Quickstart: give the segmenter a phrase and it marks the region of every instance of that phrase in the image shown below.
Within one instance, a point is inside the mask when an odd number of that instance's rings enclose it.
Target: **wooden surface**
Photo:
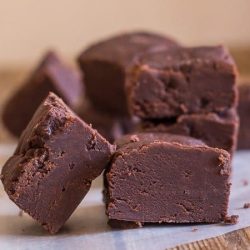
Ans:
[[[233,232],[217,237],[187,244],[178,246],[171,249],[176,250],[185,250],[216,249],[227,249],[231,250],[246,249],[250,249],[250,227],[244,229]],[[0,72],[0,114],[3,107],[4,107],[4,103],[10,94],[20,85],[27,75],[28,69],[13,69],[1,69]],[[15,141],[0,122],[0,143],[2,144],[11,142]],[[237,61],[242,62],[242,66],[240,69],[245,75],[250,68],[246,59],[242,58],[242,55],[250,54],[250,50],[247,50],[247,52],[240,52],[243,54],[239,56],[235,51]],[[0,164],[2,165],[5,160],[6,160],[7,156],[0,153]]]
[[[250,249],[250,227],[243,229],[232,232],[221,236],[203,240],[194,242],[193,243],[181,245],[173,248],[170,250],[208,250],[213,250],[217,249],[222,250],[245,250]]]

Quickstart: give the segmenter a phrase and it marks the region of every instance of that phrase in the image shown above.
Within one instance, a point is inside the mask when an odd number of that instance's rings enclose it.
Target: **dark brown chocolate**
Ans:
[[[214,47],[206,47],[186,48],[174,47],[165,51],[147,53],[138,58],[136,66],[132,69],[126,85],[128,102],[132,114],[144,119],[155,119],[176,117],[183,114],[204,113],[212,112],[217,113],[223,113],[232,108],[235,108],[237,103],[236,73],[236,67],[228,51],[223,46],[216,46]]]
[[[240,124],[238,142],[238,149],[250,149],[250,82],[243,82],[245,83],[241,83],[238,87],[239,91],[239,102],[238,111],[240,119]]]
[[[233,225],[237,224],[239,219],[239,216],[237,215],[232,215],[230,216],[226,216],[224,220],[224,224]]]
[[[129,135],[123,137],[117,141],[117,150],[113,157],[109,167],[106,172],[106,212],[110,220],[134,222],[138,224],[151,223],[211,223],[222,222],[227,215],[228,201],[230,189],[230,180],[231,166],[229,153],[224,150],[206,146],[203,142],[190,137],[180,136],[162,133],[144,133],[131,136]]]
[[[80,55],[78,59],[79,64],[83,71],[85,76],[86,90],[87,94],[94,105],[96,109],[121,115],[127,115],[128,111],[126,97],[124,88],[128,71],[135,57],[147,51],[155,50],[177,46],[176,42],[168,37],[152,33],[144,32],[132,32],[111,37],[111,38],[99,42],[91,46]]]
[[[36,220],[47,230],[51,233],[56,233],[64,224],[79,204],[89,190],[92,180],[96,178],[103,170],[106,166],[114,149],[99,133],[77,117],[58,97],[51,93],[39,107],[28,126],[24,131],[21,137],[17,148],[14,154],[3,167],[1,178],[5,189],[11,200],[23,210]]]
[[[123,135],[126,134],[133,132],[137,126],[138,122],[138,119],[132,117],[126,116],[122,117],[120,116],[116,116],[112,114],[101,111],[96,110],[92,105],[83,105],[86,107],[81,107],[81,108],[77,113],[86,123],[91,124],[92,124],[93,128],[97,129],[100,134],[105,138],[112,143]]]
[[[7,102],[4,108],[2,118],[3,122],[11,133],[16,136],[19,137],[22,132],[29,122],[38,107],[48,94],[50,90],[60,96],[69,106],[73,108],[78,105],[83,91],[83,84],[80,75],[74,70],[65,65],[57,55],[53,52],[48,52],[42,59],[37,67],[26,81],[14,94]]]
[[[155,120],[143,121],[141,124],[141,130],[149,132],[161,132],[177,134],[181,135],[190,136],[203,141],[209,146],[223,149],[227,151],[232,155],[234,153],[237,143],[238,132],[238,128],[239,120],[236,112],[229,112],[223,116],[220,116],[214,113],[204,114],[182,115],[177,118],[178,119],[173,121],[165,120]]]
[[[243,207],[245,209],[246,209],[250,208],[250,203],[245,203]]]

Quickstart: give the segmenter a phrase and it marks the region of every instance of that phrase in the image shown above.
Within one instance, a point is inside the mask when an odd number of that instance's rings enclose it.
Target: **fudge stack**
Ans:
[[[131,75],[126,87],[127,91],[128,104],[132,114],[141,118],[141,129],[147,131],[154,131],[172,133],[186,135],[203,140],[208,146],[224,149],[233,155],[237,142],[238,120],[236,108],[238,98],[236,84],[236,68],[232,58],[226,49],[220,45],[215,47],[200,47],[188,48],[178,47],[163,51],[145,54],[138,59],[137,64],[132,70]]]
[[[160,37],[154,34],[131,33],[105,40],[91,47],[82,53],[78,61],[85,75],[86,90],[96,107],[101,107],[103,111],[119,115],[128,120],[137,118],[137,125],[132,136],[126,136],[116,140],[117,150],[105,173],[105,190],[106,210],[111,226],[141,226],[146,223],[172,222],[176,223],[197,222],[220,222],[226,216],[229,188],[230,164],[229,155],[233,155],[237,142],[238,123],[237,106],[238,97],[236,85],[237,70],[234,62],[228,51],[222,46],[186,48],[171,39]],[[182,188],[177,187],[172,180],[180,181]],[[207,208],[213,208],[213,214],[207,213]],[[141,50],[142,44],[147,44],[147,49]],[[180,135],[172,138],[168,133]],[[167,208],[167,199],[172,201]],[[199,164],[196,158],[195,154],[199,155]],[[207,179],[217,181],[208,183]],[[192,167],[200,166],[199,170]],[[212,185],[217,191],[211,190]],[[161,41],[156,46],[155,41]],[[191,137],[199,140],[190,140]],[[210,164],[206,166],[203,161]],[[196,183],[195,187],[190,183]],[[211,150],[215,153],[210,155]],[[189,158],[190,164],[186,163]],[[168,155],[167,160],[164,155]]]
[[[33,74],[33,78],[25,85],[24,100],[17,94],[6,107],[5,114],[6,124],[11,123],[15,113],[16,102],[24,110],[28,109],[29,116],[33,116],[22,133],[16,151],[3,167],[1,178],[5,189],[11,200],[36,220],[51,233],[56,233],[64,224],[90,189],[91,182],[104,171],[104,198],[109,224],[113,227],[139,227],[149,223],[212,223],[223,222],[227,217],[228,200],[230,192],[231,160],[236,144],[238,121],[236,109],[237,104],[236,67],[228,51],[223,46],[186,48],[172,39],[161,35],[144,32],[132,32],[101,41],[85,50],[78,58],[86,86],[86,96],[82,95],[83,85],[82,79],[69,77],[73,73],[64,74],[65,69],[59,73],[58,60],[54,60],[55,55],[49,54]],[[35,105],[31,111],[27,105],[35,92],[40,99],[47,95],[40,105]],[[54,91],[63,98],[67,105],[56,95],[48,91]],[[81,105],[76,104],[79,96],[84,99]],[[32,113],[35,106],[39,106],[34,115]],[[80,114],[81,118],[72,111],[70,107]],[[107,139],[115,141],[113,146]]]

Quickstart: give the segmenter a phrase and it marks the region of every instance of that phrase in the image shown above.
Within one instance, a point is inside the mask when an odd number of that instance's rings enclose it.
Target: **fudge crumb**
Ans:
[[[245,209],[246,209],[250,208],[250,203],[245,203],[243,207]]]
[[[138,136],[136,135],[131,135],[130,140],[130,142],[138,142],[139,140]]]
[[[192,231],[193,232],[195,232],[199,230],[197,228],[193,228]]]
[[[219,157],[219,166],[223,166],[226,162],[227,159],[226,158],[223,154],[220,154]]]
[[[232,215],[230,216],[226,216],[224,219],[224,224],[233,225],[237,224],[238,222],[239,216],[237,215]]]
[[[24,213],[23,210],[19,210],[18,216],[22,217]]]
[[[249,182],[248,184],[248,180],[244,179],[246,180],[241,181],[243,182],[243,186],[248,186]]]

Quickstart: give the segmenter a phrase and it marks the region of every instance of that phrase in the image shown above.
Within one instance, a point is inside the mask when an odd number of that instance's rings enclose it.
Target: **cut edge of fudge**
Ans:
[[[130,114],[145,119],[173,118],[183,114],[204,113],[214,112],[219,114],[225,112],[229,109],[236,108],[238,101],[238,92],[236,84],[238,73],[237,68],[232,58],[227,49],[223,46],[205,46],[192,48],[178,47],[174,47],[167,50],[146,53],[138,57],[130,71],[125,86]],[[201,90],[201,77],[206,77],[207,84]],[[220,78],[220,84],[212,84],[216,78]],[[213,82],[211,82],[209,75],[212,75]],[[224,92],[228,93],[226,97]]]
[[[1,179],[5,190],[12,201],[24,211],[41,224],[47,230],[51,233],[56,233],[63,225],[89,190],[91,183],[105,168],[115,148],[95,130],[80,119],[64,104],[62,100],[52,93],[50,93],[43,103],[42,103],[22,135],[18,146],[13,156],[7,161],[2,170]],[[95,151],[98,153],[95,165],[89,166],[92,161],[93,153],[89,157],[91,159],[84,159],[87,165],[77,165],[78,156],[74,155],[74,162],[65,162],[65,164],[59,159],[68,152],[61,152],[59,148],[57,153],[57,148],[53,148],[53,144],[57,139],[55,136],[59,133],[69,137],[74,129],[82,129],[85,133],[91,132],[89,140],[85,142],[81,142],[86,148],[87,154]],[[61,190],[62,194],[60,199],[60,192],[53,203],[48,197],[50,204],[42,203],[43,209],[47,209],[48,213],[45,217],[45,222],[41,215],[41,211],[36,210],[39,203],[38,195],[46,199],[41,190],[45,190],[50,187],[49,182],[57,175],[63,177],[65,182],[59,183],[58,180],[53,179],[53,185],[60,189],[59,185],[63,185]],[[71,203],[62,207],[58,207],[58,216],[65,212],[62,216],[62,222],[58,217],[53,218],[53,214],[60,203],[64,199],[63,194],[69,195],[70,193],[76,200],[70,196]],[[74,177],[75,183],[73,183],[74,171],[79,171],[78,175]],[[98,144],[102,143],[104,148],[99,148]],[[61,173],[56,172],[61,165]],[[64,128],[68,130],[64,134]],[[71,192],[75,191],[74,196]],[[76,190],[70,190],[71,187]],[[67,160],[71,155],[66,157]],[[69,152],[73,152],[70,148]]]
[[[180,115],[177,119],[165,119],[147,120],[141,121],[140,125],[138,128],[139,131],[146,132],[157,132],[170,133],[193,137],[200,140],[204,141],[208,146],[213,147],[221,148],[228,151],[232,156],[236,148],[238,136],[239,124],[239,118],[236,110],[232,109],[227,112],[223,114],[219,115],[215,113],[201,114]],[[216,135],[216,131],[220,134]]]
[[[227,215],[229,192],[230,194],[230,178],[231,170],[230,157],[229,153],[224,150],[206,146],[203,142],[189,137],[172,135],[157,135],[155,139],[152,140],[157,133],[152,134],[151,139],[146,139],[146,143],[140,142],[143,138],[145,134],[143,133],[132,135],[128,135],[117,142],[117,150],[113,157],[109,167],[106,171],[105,197],[106,199],[106,213],[108,217],[110,226],[117,228],[129,228],[140,227],[144,225],[159,223],[212,223],[223,222]],[[125,158],[132,154],[144,151],[146,151],[142,153],[147,154],[146,149],[150,142],[153,143],[164,143],[164,145],[174,145],[174,147],[181,147],[187,150],[194,150],[198,154],[205,150],[210,153],[212,162],[216,159],[217,163],[212,163],[217,166],[218,170],[214,169],[219,178],[223,178],[222,190],[223,194],[219,199],[221,199],[221,211],[218,205],[215,211],[218,215],[207,219],[202,217],[203,215],[197,219],[193,219],[192,216],[188,219],[179,221],[178,220],[168,219],[167,216],[158,220],[151,221],[147,219],[142,214],[138,216],[145,219],[132,219],[120,214],[129,207],[130,211],[138,211],[140,204],[141,198],[138,196],[135,203],[132,197],[136,194],[131,193],[120,198],[115,197],[122,192],[120,191],[125,189],[125,184],[122,184],[122,181],[129,183],[129,189],[125,192],[130,192],[130,190],[137,190],[138,187],[133,186],[126,178],[130,178],[126,176],[127,167],[131,166],[131,174],[128,176],[133,176],[140,175],[142,171],[142,167],[139,165],[134,166],[132,161],[126,161]],[[117,159],[126,162],[124,166],[123,166],[126,170],[117,168]],[[119,184],[113,177],[119,175],[122,177]],[[189,213],[188,202],[183,206],[188,214]],[[146,211],[141,210],[148,219],[149,210]],[[165,142],[163,138],[169,136],[171,141]],[[207,205],[210,205],[212,199],[218,199],[216,195],[212,197]],[[114,165],[116,167],[116,173],[113,169]],[[115,187],[118,194],[114,194]],[[152,198],[152,200],[156,201],[157,197]],[[117,211],[118,216],[116,216],[114,211]],[[117,171],[119,170],[123,172],[119,174]],[[182,144],[183,138],[186,143]],[[170,198],[169,204],[173,203]],[[139,177],[138,182],[142,181]],[[145,195],[148,193],[145,189]],[[133,171],[132,166],[136,169]],[[129,201],[126,199],[130,197]],[[189,190],[185,190],[186,193]],[[147,203],[143,205],[147,206]],[[125,208],[123,210],[123,204]]]

